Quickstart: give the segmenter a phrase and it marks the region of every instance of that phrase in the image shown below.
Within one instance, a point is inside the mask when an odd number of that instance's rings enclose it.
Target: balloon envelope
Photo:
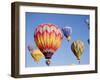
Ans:
[[[33,56],[34,61],[38,63],[41,59],[42,57],[43,59],[43,55],[41,51],[37,49],[35,51],[34,49],[32,53],[31,54],[32,58]]]
[[[84,50],[84,43],[82,41],[78,40],[77,40],[73,42],[71,46],[71,48],[74,54],[77,58],[77,60],[80,60],[80,58]]]
[[[38,25],[38,26],[35,31],[34,34],[34,39],[37,45],[40,50],[44,55],[46,59],[47,59],[51,59],[52,57],[52,56],[56,50],[60,47],[62,39],[62,33],[60,29],[58,28],[59,27],[53,24],[49,24],[51,23],[47,24],[42,24]],[[46,61],[50,63],[50,61],[48,61],[50,60]]]
[[[66,37],[68,41],[71,39],[72,29],[71,27],[65,27],[63,28],[62,29],[63,33],[65,37]]]

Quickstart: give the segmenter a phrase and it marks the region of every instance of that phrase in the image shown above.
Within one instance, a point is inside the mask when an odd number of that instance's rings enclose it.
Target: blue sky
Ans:
[[[60,48],[56,51],[52,57],[51,61],[52,61],[50,66],[61,66],[66,65],[77,64],[78,66],[78,62],[77,59],[71,50],[71,45],[73,41],[77,40],[81,40],[83,41],[85,46],[84,51],[81,57],[80,64],[89,64],[89,55],[90,57],[89,49],[89,45],[87,41],[89,37],[89,31],[86,23],[85,22],[86,19],[89,19],[89,15],[82,15],[66,14],[56,14],[44,13],[40,13],[26,12],[25,16],[26,18],[26,45],[25,62],[25,66],[28,67],[35,67],[48,66],[45,63],[45,58],[42,58],[38,64],[34,62],[33,58],[31,57],[30,53],[27,48],[28,45],[33,45],[34,47],[36,46],[34,40],[34,31],[39,24],[44,23],[50,23],[58,25],[61,30],[62,28],[63,27],[68,26],[72,27],[72,33],[71,40],[69,43],[66,38],[67,37],[63,37],[62,43]]]

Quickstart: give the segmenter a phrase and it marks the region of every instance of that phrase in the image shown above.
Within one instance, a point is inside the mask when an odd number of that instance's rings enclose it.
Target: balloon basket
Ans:
[[[46,65],[50,66],[51,62],[50,59],[47,59],[46,61]]]
[[[80,60],[78,60],[79,65],[80,64]]]
[[[68,43],[71,39],[71,36],[68,36],[67,39]]]

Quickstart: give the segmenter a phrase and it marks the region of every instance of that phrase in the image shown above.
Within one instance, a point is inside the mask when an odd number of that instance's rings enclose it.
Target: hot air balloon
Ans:
[[[49,23],[45,24],[42,24],[38,25],[38,26],[35,31],[34,34],[34,39],[36,43],[37,47],[38,47],[45,57],[46,61],[46,64],[49,66],[51,62],[50,60],[52,57],[55,51],[59,48],[61,44],[62,38],[63,37],[62,34],[61,30],[59,29],[57,25]]]
[[[89,30],[90,28],[89,19],[85,19],[87,20],[85,21],[88,27]]]
[[[62,30],[64,35],[67,39],[69,42],[71,40],[72,28],[70,27],[66,27],[62,28]]]
[[[84,43],[82,41],[78,40],[77,40],[73,42],[71,46],[71,49],[79,62],[80,64],[80,59],[82,54],[84,50]]]
[[[89,30],[90,30],[90,26],[89,19],[86,19],[85,22],[86,23]],[[89,38],[88,40],[87,40],[89,44],[90,42]]]
[[[33,51],[33,46],[32,45],[28,45],[28,49],[31,54]]]
[[[43,59],[43,55],[42,52],[38,49],[33,50],[32,46],[28,46],[28,50],[30,51],[31,55],[34,60],[34,61],[38,63],[41,59],[42,57]]]

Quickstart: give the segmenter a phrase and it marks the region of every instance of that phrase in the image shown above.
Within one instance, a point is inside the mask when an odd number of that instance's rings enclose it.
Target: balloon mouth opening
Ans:
[[[45,57],[45,59],[51,59],[53,54],[52,52],[43,52],[43,54]]]
[[[46,60],[46,65],[50,66],[51,62],[50,59],[52,58],[53,52],[43,52],[44,55]]]

